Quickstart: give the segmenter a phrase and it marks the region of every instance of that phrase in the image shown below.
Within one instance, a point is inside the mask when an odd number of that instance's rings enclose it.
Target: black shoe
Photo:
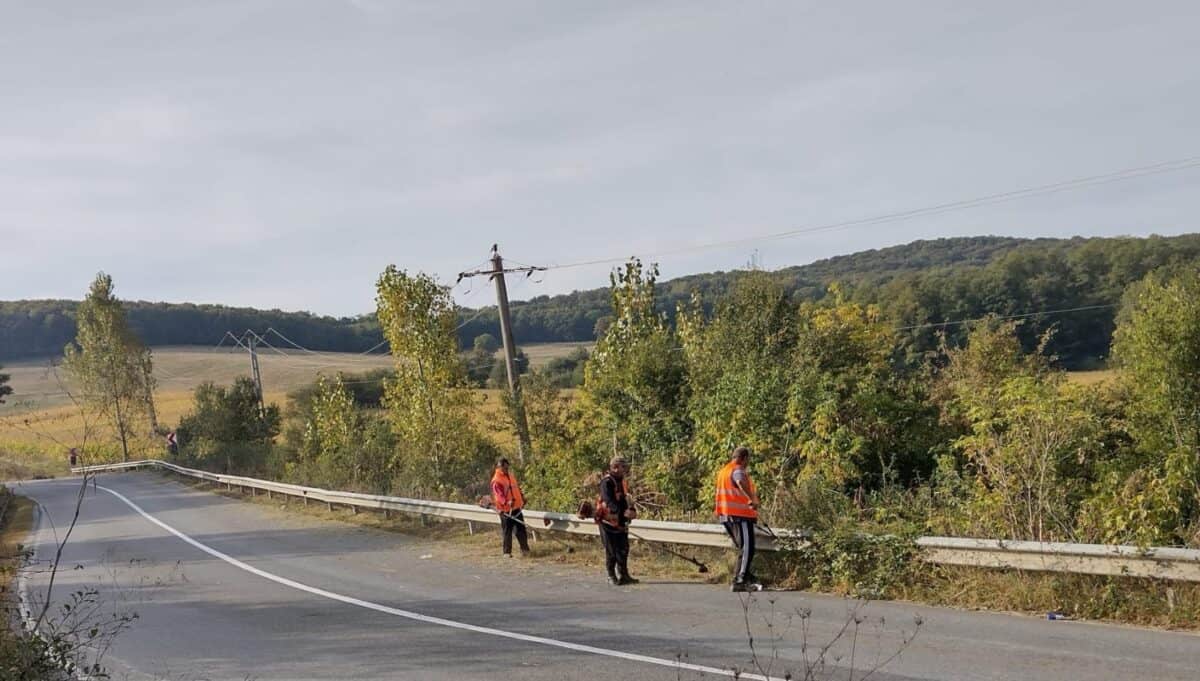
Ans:
[[[618,581],[618,585],[632,585],[639,584],[641,580],[639,580],[627,575],[621,577]]]
[[[748,581],[735,581],[731,586],[731,592],[753,592],[762,591],[763,589],[762,585],[756,582],[747,580]]]
[[[612,575],[608,575],[607,580],[609,585],[614,586],[618,586],[622,583],[620,579]]]

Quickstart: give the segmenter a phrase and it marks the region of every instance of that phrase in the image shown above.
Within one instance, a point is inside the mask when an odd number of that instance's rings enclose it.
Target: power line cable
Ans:
[[[648,258],[679,254],[758,242],[784,239],[806,234],[899,221],[1008,202],[1016,200],[1154,175],[1200,167],[1200,155],[1185,158],[1036,186],[919,208],[887,213],[875,216],[794,229],[780,232],[669,249],[640,254],[636,257]],[[544,269],[548,270],[572,268],[598,264],[608,264],[627,261],[630,256],[621,256],[547,265]]]
[[[389,343],[386,338],[384,340],[368,349],[358,354],[363,355],[371,355],[373,351]],[[382,353],[381,356],[391,355],[390,350],[386,353]]]
[[[263,334],[270,334],[272,333],[293,347],[305,353],[328,359],[328,353],[323,353],[311,350],[296,343],[271,326]],[[349,361],[372,361],[363,355],[367,353],[356,353],[355,355],[343,358]],[[383,345],[388,341],[384,341],[376,345],[372,350]],[[259,337],[265,345],[267,342]],[[347,353],[337,353],[340,354],[349,354]]]
[[[282,360],[273,360],[289,366],[304,368],[317,371],[324,369],[336,368],[343,371],[347,368],[344,361],[326,361],[322,362],[317,360],[290,354],[274,346],[257,334],[252,333],[258,343],[264,346],[283,358]],[[354,368],[359,371],[388,367],[377,364],[364,364],[358,363]],[[326,360],[334,359],[327,354],[311,353],[320,358]],[[341,359],[352,361],[352,357],[341,357]],[[377,355],[377,357],[384,357],[384,355]]]
[[[475,314],[455,327],[454,331],[457,332],[477,319],[485,313],[493,308],[484,306],[478,309]]]
[[[1004,320],[1018,319],[1032,317],[1056,314],[1063,314],[1084,311],[1115,308],[1120,304],[1112,303],[1051,310],[1047,310],[1009,315],[991,315],[977,318],[912,325],[899,327],[895,327],[893,331],[902,331],[961,325],[984,321],[991,319]]]

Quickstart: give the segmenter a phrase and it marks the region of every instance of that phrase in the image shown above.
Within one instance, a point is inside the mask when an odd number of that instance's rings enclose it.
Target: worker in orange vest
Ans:
[[[750,569],[755,551],[755,529],[759,499],[747,469],[751,450],[745,447],[737,447],[732,453],[730,460],[716,475],[715,511],[739,551],[739,560],[732,587],[733,592],[756,591],[762,588]]]
[[[515,531],[522,555],[528,555],[530,551],[528,544],[526,527],[522,511],[524,504],[523,496],[517,480],[510,470],[510,462],[505,458],[500,458],[491,481],[491,487],[494,507],[501,517],[502,549],[503,557],[511,557],[513,535]]]

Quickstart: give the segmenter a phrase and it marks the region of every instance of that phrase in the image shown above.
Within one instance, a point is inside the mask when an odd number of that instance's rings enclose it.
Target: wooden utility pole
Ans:
[[[250,332],[248,335],[248,347],[251,363],[252,375],[256,388],[256,394],[260,419],[265,419],[265,408],[261,375],[259,365],[256,349],[256,345],[258,338],[257,334]]]
[[[510,398],[513,404],[514,411],[513,415],[518,437],[518,458],[523,464],[525,455],[531,448],[527,419],[523,403],[519,375],[516,363],[516,347],[513,335],[505,277],[505,273],[523,272],[527,276],[545,268],[539,267],[525,267],[505,269],[497,245],[492,245],[491,270],[482,270],[460,273],[459,279],[486,274],[495,282],[497,295],[500,326]]]
[[[530,451],[531,447],[527,420],[522,398],[519,375],[516,363],[516,349],[512,329],[502,257],[494,244],[492,254],[492,277],[495,283],[497,293],[499,317],[509,390],[512,401],[519,442],[519,458],[523,464],[526,453]]]

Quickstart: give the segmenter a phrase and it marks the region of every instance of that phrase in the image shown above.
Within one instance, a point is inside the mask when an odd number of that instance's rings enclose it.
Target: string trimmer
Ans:
[[[493,499],[489,496],[485,495],[479,498],[478,503],[479,506],[490,510],[496,510]],[[501,515],[523,526],[532,532],[534,530],[523,520],[505,512],[500,512]],[[548,535],[551,539],[564,547],[567,553],[574,553],[574,547],[552,535]],[[543,521],[548,527],[550,523],[548,518]]]
[[[660,551],[690,563],[696,566],[699,573],[708,573],[709,569],[707,565],[700,561],[692,557],[687,556],[653,542],[651,542],[631,531],[628,531],[629,536],[642,541],[650,545],[654,548]],[[578,517],[582,519],[590,519],[595,520],[593,504],[585,500],[580,505],[578,511]]]

